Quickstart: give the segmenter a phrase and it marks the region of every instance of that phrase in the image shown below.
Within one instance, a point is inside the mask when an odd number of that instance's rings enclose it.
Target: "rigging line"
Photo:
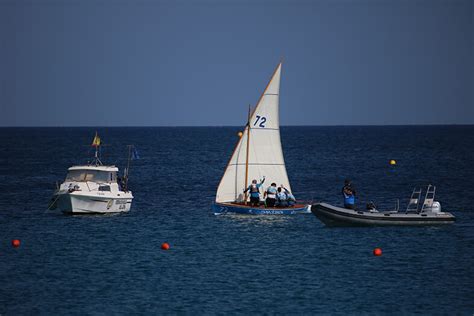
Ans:
[[[59,193],[52,203],[51,202],[47,209],[48,212],[55,203],[56,203],[60,196]]]

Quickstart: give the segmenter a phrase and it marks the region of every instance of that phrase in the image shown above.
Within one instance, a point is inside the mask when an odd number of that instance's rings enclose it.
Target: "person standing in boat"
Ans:
[[[252,180],[252,182],[244,191],[245,194],[248,190],[250,193],[250,205],[253,206],[257,206],[257,208],[260,204],[260,188],[264,182],[265,181],[265,177],[261,180],[260,184],[259,182],[258,184],[256,179]]]
[[[276,183],[272,183],[266,190],[264,194],[264,196],[267,208],[268,207],[273,207],[275,206],[277,191]]]
[[[355,209],[355,203],[356,191],[354,186],[351,181],[352,180],[346,179],[344,185],[342,189],[342,193],[344,198],[344,207],[348,209]]]

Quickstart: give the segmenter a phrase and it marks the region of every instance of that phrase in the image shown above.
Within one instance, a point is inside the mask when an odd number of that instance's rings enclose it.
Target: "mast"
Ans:
[[[99,162],[98,153],[98,149],[100,145],[96,145],[98,146],[95,146],[95,165],[98,166],[98,160]]]
[[[247,128],[247,138],[246,155],[245,174],[245,189],[247,189],[248,185],[248,169],[249,155],[250,135],[250,126],[251,110],[251,106],[249,105],[248,115]],[[246,203],[247,202],[248,192],[245,193],[245,198],[244,202]]]

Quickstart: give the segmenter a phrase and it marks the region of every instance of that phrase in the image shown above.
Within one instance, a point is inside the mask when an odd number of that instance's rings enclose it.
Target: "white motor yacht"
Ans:
[[[95,160],[91,164],[74,166],[70,167],[65,180],[57,189],[53,196],[50,209],[58,209],[64,213],[75,214],[102,214],[109,213],[126,212],[130,211],[133,197],[132,192],[127,190],[127,176],[122,179],[118,179],[117,174],[119,170],[116,166],[110,165],[103,165],[98,157],[98,148],[100,145],[100,140],[96,134],[93,144],[96,148]]]

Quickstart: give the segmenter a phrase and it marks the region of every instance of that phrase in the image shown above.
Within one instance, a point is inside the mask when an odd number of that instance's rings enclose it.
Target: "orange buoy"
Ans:
[[[389,164],[390,162],[390,166],[391,164],[392,166],[396,165],[396,160],[392,160],[394,159],[390,160]]]
[[[162,250],[168,250],[170,248],[169,244],[165,242],[165,243],[162,244],[161,247]]]
[[[374,256],[380,256],[382,255],[382,251],[381,248],[375,248],[373,251]]]
[[[16,239],[13,239],[11,243],[14,248],[18,248],[19,247],[21,243],[20,240]]]
[[[240,136],[241,138],[243,134],[240,130],[238,133],[239,138]]]

